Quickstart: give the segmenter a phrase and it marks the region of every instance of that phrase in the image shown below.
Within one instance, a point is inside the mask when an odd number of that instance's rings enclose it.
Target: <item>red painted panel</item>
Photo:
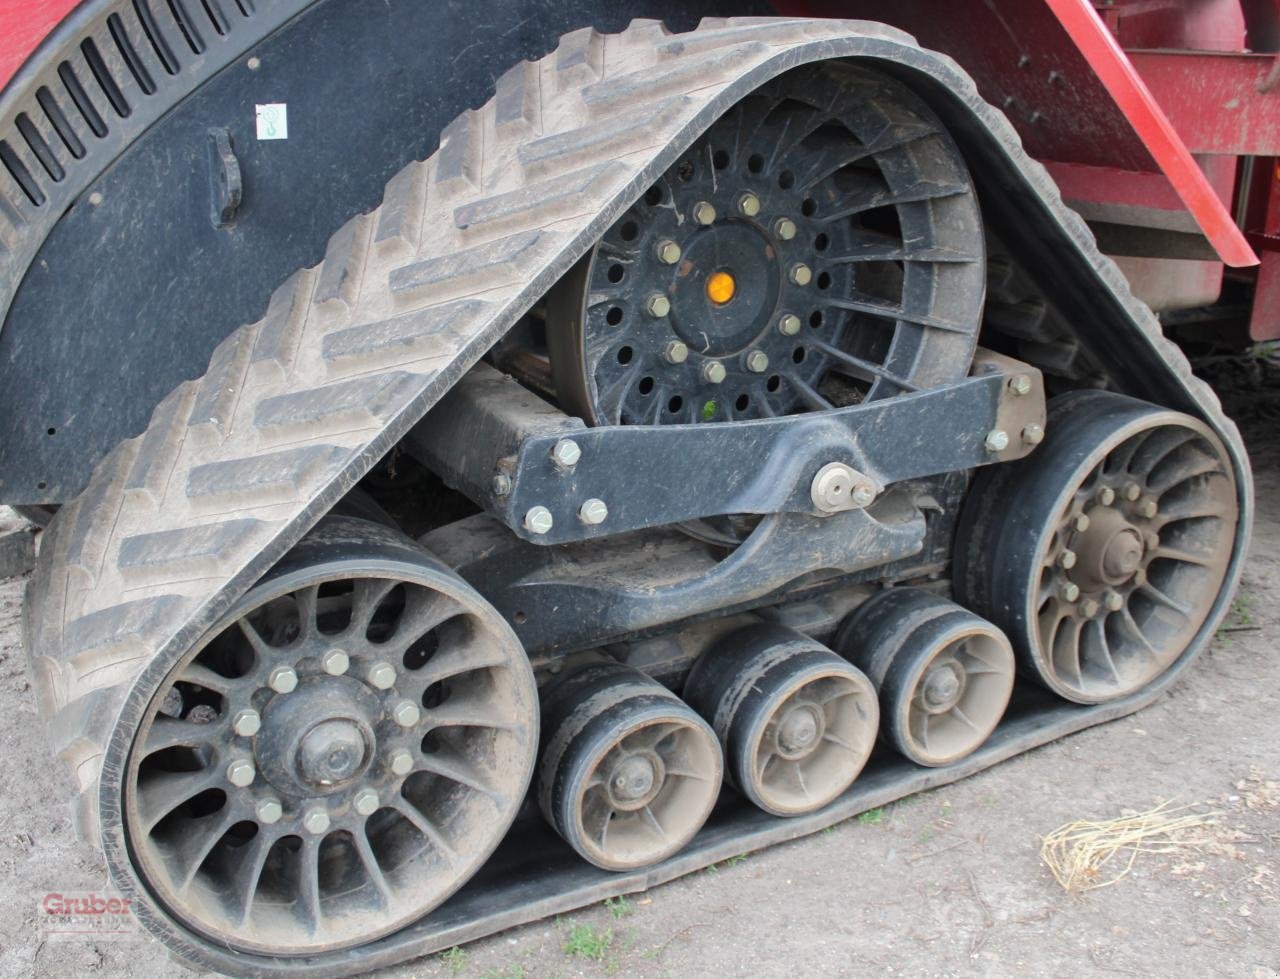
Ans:
[[[0,90],[4,87],[29,55],[65,15],[78,4],[79,0],[0,0]]]

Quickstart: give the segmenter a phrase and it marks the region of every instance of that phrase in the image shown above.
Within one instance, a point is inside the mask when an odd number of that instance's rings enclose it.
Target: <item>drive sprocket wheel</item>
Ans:
[[[504,620],[469,586],[406,537],[368,521],[332,517],[322,522],[171,671],[145,710],[128,763],[124,796],[126,828],[137,871],[166,909],[198,934],[232,948],[281,956],[318,953],[368,942],[424,915],[465,882],[497,846],[517,812],[530,779],[537,743],[537,696],[527,656]]]
[[[1218,602],[1230,564],[1239,509],[1237,486],[1223,445],[1198,419],[1116,394],[1093,391],[1064,395],[1049,403],[1045,442],[1028,459],[982,472],[974,482],[957,535],[956,588],[962,600],[1004,627],[1030,674],[1062,697],[1080,703],[1099,703],[1126,696],[1153,682],[1181,658]]]

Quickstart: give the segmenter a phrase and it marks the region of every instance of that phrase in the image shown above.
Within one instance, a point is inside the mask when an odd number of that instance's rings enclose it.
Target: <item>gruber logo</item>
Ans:
[[[41,931],[46,939],[115,940],[133,939],[140,935],[140,929],[131,909],[131,899],[112,894],[92,892],[51,892],[44,895],[39,904]]]

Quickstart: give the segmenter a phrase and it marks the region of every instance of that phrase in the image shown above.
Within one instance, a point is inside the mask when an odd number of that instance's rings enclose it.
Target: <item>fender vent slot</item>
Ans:
[[[7,141],[0,141],[0,162],[5,168],[31,203],[37,206],[42,205],[46,198],[38,184]]]
[[[179,65],[155,20],[147,0],[132,0],[133,9],[140,25],[165,71],[170,75],[177,75]]]
[[[112,13],[107,20],[109,31],[122,57],[144,94],[149,95],[156,93],[156,86],[151,76],[129,38],[122,20],[118,14]]]
[[[63,143],[74,158],[82,159],[86,152],[85,148],[52,92],[46,87],[41,86],[36,93],[37,102]]]
[[[225,36],[229,29],[229,23],[217,0],[201,0],[204,9],[215,31],[221,36]]]
[[[26,113],[20,113],[15,120],[17,128],[33,154],[47,173],[55,182],[60,181],[65,177],[65,172],[50,147]]]
[[[235,0],[236,5],[242,16],[248,18],[253,16],[255,9],[252,0]]]
[[[193,54],[200,55],[205,51],[206,46],[182,0],[167,0],[168,6],[174,20],[187,42]]]
[[[69,63],[64,61],[59,65],[58,74],[72,100],[88,126],[95,136],[101,138],[107,135],[108,130],[103,119],[96,109]]]
[[[81,45],[81,50],[96,81],[118,116],[125,118],[129,116],[131,109],[117,83],[111,75],[97,46],[91,38],[86,38]]]

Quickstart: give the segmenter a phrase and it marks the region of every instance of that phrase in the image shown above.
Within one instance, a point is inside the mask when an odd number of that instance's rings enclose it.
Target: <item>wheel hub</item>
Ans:
[[[921,699],[926,710],[930,713],[944,713],[952,709],[960,701],[965,689],[966,673],[959,663],[951,660],[933,665],[926,673],[921,684]]]
[[[649,804],[661,789],[665,775],[665,767],[660,757],[656,753],[645,751],[626,756],[613,767],[608,780],[609,795],[616,808],[627,811],[640,809]]]
[[[1089,524],[1077,543],[1078,567],[1075,577],[1082,590],[1089,591],[1105,586],[1119,586],[1130,580],[1142,564],[1145,554],[1143,533],[1128,521],[1122,513],[1112,507],[1098,506],[1088,512]]]
[[[301,739],[296,765],[303,778],[316,785],[329,786],[350,780],[362,768],[369,754],[367,742],[359,725],[351,718],[335,718],[317,724]]]
[[[788,759],[793,760],[807,755],[819,741],[825,729],[824,718],[820,710],[811,704],[803,704],[790,708],[780,720],[778,731],[778,744],[779,754]]]

